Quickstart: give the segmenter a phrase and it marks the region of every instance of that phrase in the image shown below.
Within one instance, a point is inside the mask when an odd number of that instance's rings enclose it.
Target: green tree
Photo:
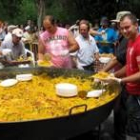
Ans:
[[[103,16],[107,16],[111,19],[115,18],[117,12],[119,11],[126,10],[130,10],[133,14],[134,12],[139,19],[140,14],[139,16],[140,1],[138,0],[110,0],[112,1],[104,0],[54,0],[7,0],[3,0],[5,1],[0,1],[0,20],[4,20],[8,21],[12,23],[17,23],[22,24],[20,23],[25,23],[27,19],[36,20],[40,28],[42,21],[42,19],[45,14],[49,14],[53,15],[58,19],[61,21],[65,21],[71,23],[75,22],[78,19],[82,19],[84,18],[93,21],[96,19],[100,19],[102,15]]]
[[[3,0],[5,1],[0,1],[0,11],[1,15],[0,13],[0,19],[10,21],[18,16],[20,9],[21,4],[22,6],[22,0]]]
[[[37,16],[37,21],[38,29],[42,28],[41,27],[43,17],[45,14],[45,9],[46,5],[45,0],[34,0],[35,3],[37,8],[38,13]]]
[[[14,18],[14,22],[21,24],[23,24],[29,19],[34,20],[32,21],[36,21],[37,17],[37,10],[35,5],[34,0],[22,0],[22,4],[20,6],[20,10],[17,17],[16,18],[15,20]]]

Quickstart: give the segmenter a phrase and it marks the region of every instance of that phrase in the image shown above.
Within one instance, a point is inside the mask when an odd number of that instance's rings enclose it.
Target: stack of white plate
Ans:
[[[107,63],[112,59],[109,57],[100,57],[99,60],[101,63]]]
[[[76,96],[78,92],[77,91],[77,86],[73,84],[67,83],[60,83],[56,85],[56,94],[60,96],[67,97],[69,97]]]

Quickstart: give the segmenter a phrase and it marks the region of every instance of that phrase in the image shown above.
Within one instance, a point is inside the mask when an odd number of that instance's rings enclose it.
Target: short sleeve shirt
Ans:
[[[128,42],[127,55],[126,60],[127,58],[126,67],[126,72],[127,76],[133,75],[134,74],[138,72],[140,72],[138,65],[140,65],[140,35],[139,35],[134,42],[130,41]],[[139,94],[140,96],[140,82],[130,82],[126,85],[128,92],[129,92],[133,94]]]
[[[21,40],[18,44],[14,44],[11,39],[9,40],[3,41],[0,48],[1,52],[3,49],[11,49],[12,51],[11,56],[7,58],[11,61],[12,60],[17,60],[21,54],[22,55],[25,57],[26,57],[25,48],[24,44]]]
[[[94,61],[94,54],[99,52],[99,50],[93,37],[89,35],[89,39],[88,40],[86,39],[81,35],[80,35],[76,37],[76,40],[79,46],[79,50],[77,52],[77,58],[79,59],[77,59],[79,63],[83,66],[86,66],[92,64]]]

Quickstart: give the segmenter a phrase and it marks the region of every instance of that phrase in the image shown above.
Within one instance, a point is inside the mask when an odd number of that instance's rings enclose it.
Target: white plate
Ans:
[[[104,91],[105,93],[105,89],[102,89],[98,90],[94,90],[90,91],[87,93],[87,97],[97,97],[101,96]]]
[[[18,81],[15,79],[5,79],[7,80],[3,80],[0,84],[0,86],[7,87],[13,86],[13,85],[17,84]]]
[[[73,84],[67,83],[60,83],[56,85],[56,94],[60,96],[66,97],[70,97],[78,95],[77,94],[77,86]]]
[[[112,59],[109,57],[100,57],[99,60],[101,63],[107,63]]]
[[[16,79],[19,81],[28,81],[32,79],[33,77],[33,75],[31,74],[18,74],[20,75],[16,75]]]
[[[22,64],[18,65],[19,68],[23,68],[30,67],[30,65],[28,64]]]

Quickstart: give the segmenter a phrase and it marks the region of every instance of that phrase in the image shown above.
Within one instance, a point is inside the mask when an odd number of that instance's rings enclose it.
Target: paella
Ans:
[[[38,75],[33,75],[32,80],[28,81],[23,81],[25,82],[20,81],[15,85],[7,88],[0,86],[0,121],[3,122],[20,121],[33,120],[40,119],[55,118],[69,115],[69,112],[72,107],[82,105],[87,105],[87,110],[92,110],[90,109],[96,108],[105,104],[109,102],[118,96],[118,92],[112,86],[106,85],[105,86],[99,83],[98,84],[98,88],[97,85],[92,78],[84,78],[79,76],[75,77],[71,76],[72,77],[66,77],[62,76],[52,77],[46,74],[42,74]],[[67,98],[61,97],[56,94],[55,85],[62,82],[63,83],[69,83],[77,85],[78,89],[78,95],[76,96]],[[95,98],[89,98],[85,96],[88,91],[93,90],[99,88],[103,88],[105,89],[103,94],[99,97]],[[78,107],[73,110],[73,114],[80,113],[84,111],[83,107]]]

